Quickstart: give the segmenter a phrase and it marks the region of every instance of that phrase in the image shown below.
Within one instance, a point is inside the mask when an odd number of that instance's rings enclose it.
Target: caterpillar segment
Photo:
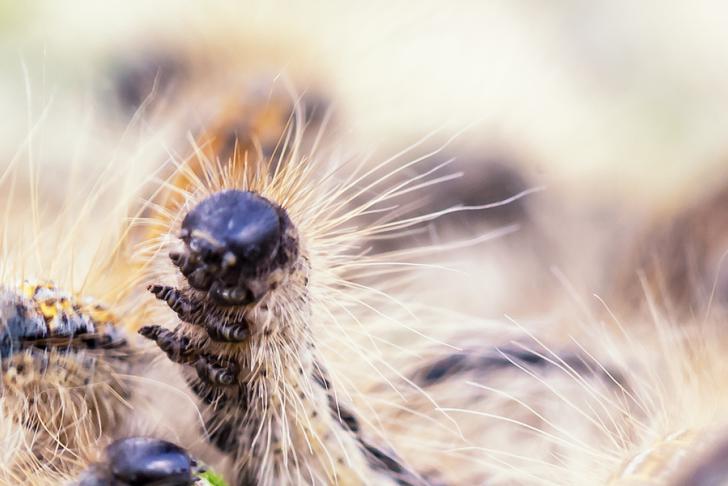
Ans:
[[[672,468],[669,480],[669,485],[674,486],[689,484],[699,486],[707,486],[713,484],[720,484],[728,479],[728,469],[726,465],[727,454],[725,429],[720,429],[703,435],[702,439],[692,444],[692,457],[686,460],[682,457],[678,457],[676,467]]]
[[[704,314],[707,307],[718,313],[727,305],[728,279],[726,275],[726,248],[728,241],[725,229],[727,220],[724,209],[728,203],[728,184],[722,176],[716,176],[708,183],[703,182],[698,190],[687,184],[688,188],[673,194],[647,208],[641,208],[632,218],[631,225],[637,228],[624,236],[624,242],[614,246],[614,258],[620,261],[610,272],[608,282],[613,287],[609,289],[609,297],[611,301],[632,309],[644,306],[644,284],[648,285],[655,299],[675,317],[691,322],[694,315]]]

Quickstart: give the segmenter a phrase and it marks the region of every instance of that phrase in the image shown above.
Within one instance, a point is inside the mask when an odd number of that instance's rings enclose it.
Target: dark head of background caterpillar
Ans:
[[[187,213],[181,225],[180,238],[184,244],[184,250],[169,253],[173,263],[178,266],[192,288],[207,292],[216,303],[222,305],[244,305],[257,301],[280,280],[279,271],[288,267],[298,254],[298,243],[295,229],[284,209],[253,192],[236,190],[226,190],[214,194],[203,200]]]
[[[134,485],[181,486],[191,486],[196,483],[193,478],[193,473],[196,467],[195,461],[184,450],[172,443],[157,439],[141,437],[133,437],[118,440],[107,447],[103,461],[93,465],[84,472],[75,486]]]

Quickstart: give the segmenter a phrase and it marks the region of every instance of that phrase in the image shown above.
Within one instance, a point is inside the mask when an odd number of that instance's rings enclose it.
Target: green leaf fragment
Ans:
[[[226,482],[219,476],[211,471],[207,470],[198,474],[199,481],[198,482],[199,486],[228,486]]]

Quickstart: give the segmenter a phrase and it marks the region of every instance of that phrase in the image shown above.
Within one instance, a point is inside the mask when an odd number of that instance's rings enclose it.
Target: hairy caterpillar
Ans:
[[[160,437],[177,444],[236,484],[326,483],[353,484],[702,484],[721,473],[724,374],[719,319],[713,316],[675,325],[654,305],[650,317],[626,309],[626,318],[610,316],[611,303],[575,315],[560,307],[558,319],[485,321],[431,304],[458,298],[422,270],[436,250],[461,249],[475,261],[488,250],[468,250],[466,244],[407,250],[397,244],[385,254],[369,250],[381,238],[406,233],[440,214],[410,214],[409,197],[436,187],[439,164],[400,180],[395,176],[425,164],[407,153],[373,165],[333,162],[321,147],[305,150],[303,115],[294,126],[280,129],[280,149],[260,150],[253,144],[214,145],[222,136],[201,141],[189,161],[179,163],[171,177],[147,190],[145,176],[109,171],[130,185],[120,190],[123,202],[99,203],[103,191],[92,192],[94,203],[59,211],[71,220],[53,224],[54,211],[28,211],[26,221],[38,221],[28,240],[6,228],[3,243],[3,373],[8,385],[3,387],[3,483],[50,484],[80,481],[133,481],[123,475],[163,452],[183,467],[162,471],[165,482],[192,482],[193,460]],[[83,295],[98,297],[116,317],[55,286],[14,283],[44,273]],[[89,264],[80,287],[63,261],[69,254],[92,260],[103,252],[110,262]],[[8,168],[6,227],[13,227],[23,195]],[[119,225],[108,248],[98,241],[96,217],[110,207],[100,221]],[[132,330],[140,327],[172,360],[137,338]],[[138,208],[129,194],[141,187],[147,206]],[[144,294],[146,286],[172,309],[167,310]],[[31,372],[30,388],[17,388],[18,378]],[[52,244],[53,259],[34,263],[35,253],[48,254]],[[127,215],[136,215],[138,225],[128,229],[124,223]],[[147,175],[157,170],[154,162],[138,171]],[[118,462],[131,457],[139,459],[122,469]],[[79,227],[60,236],[60,244],[48,235]],[[126,343],[116,340],[118,327]]]

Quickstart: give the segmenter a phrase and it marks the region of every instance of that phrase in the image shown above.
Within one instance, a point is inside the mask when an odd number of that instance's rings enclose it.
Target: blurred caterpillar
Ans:
[[[80,190],[72,176],[60,201],[40,199],[38,171],[29,153],[30,205],[17,188],[25,173],[12,160],[0,175],[5,201],[0,321],[3,382],[0,426],[3,456],[0,479],[3,484],[216,484],[205,464],[232,484],[718,484],[722,481],[725,419],[723,340],[718,312],[674,325],[655,303],[648,318],[625,305],[629,325],[614,315],[609,304],[593,309],[577,298],[580,315],[561,307],[555,319],[489,321],[458,313],[458,290],[448,290],[427,274],[437,255],[455,249],[478,260],[472,244],[512,232],[511,226],[476,239],[417,248],[379,249],[381,239],[405,237],[438,217],[464,208],[419,213],[411,197],[453,177],[441,172],[448,163],[426,164],[439,150],[416,157],[408,149],[378,164],[338,162],[317,133],[308,136],[303,102],[276,119],[279,143],[266,148],[247,132],[255,123],[220,122],[197,141],[194,154],[157,182],[155,161],[138,155],[133,170],[111,163]],[[170,308],[165,310],[143,293],[146,287]],[[165,353],[135,335],[136,329]],[[493,206],[519,199],[527,190]],[[464,285],[480,285],[464,276]]]

